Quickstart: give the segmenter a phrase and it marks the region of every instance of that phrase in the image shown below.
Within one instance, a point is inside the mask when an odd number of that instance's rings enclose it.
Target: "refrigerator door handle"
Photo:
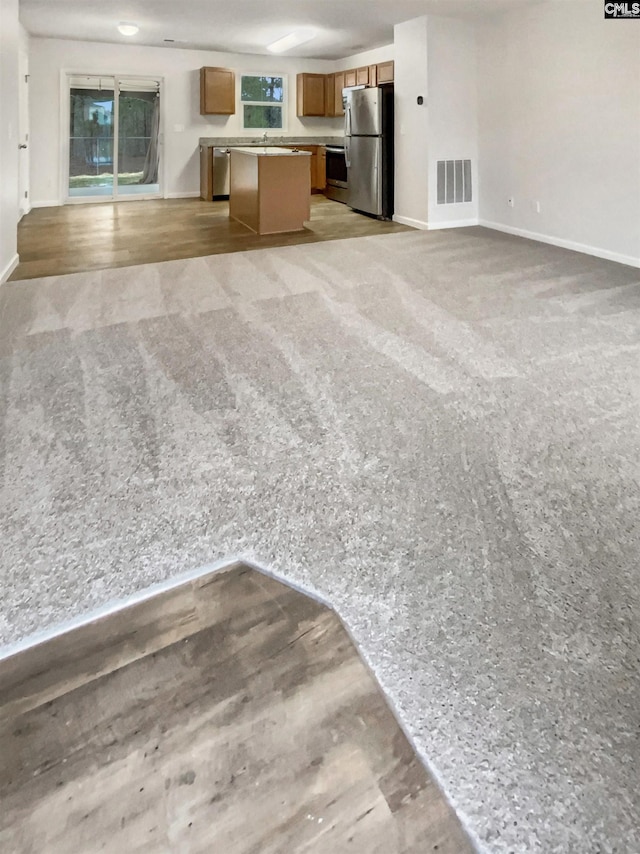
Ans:
[[[350,158],[350,137],[345,137],[345,146],[344,150],[345,158],[345,162],[348,169],[351,165]]]
[[[347,137],[351,136],[351,128],[352,124],[351,119],[351,105],[349,102],[346,106],[346,111],[345,134]]]

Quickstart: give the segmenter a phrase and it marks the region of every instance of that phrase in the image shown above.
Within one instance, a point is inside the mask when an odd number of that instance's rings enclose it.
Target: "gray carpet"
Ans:
[[[489,852],[639,852],[640,797],[640,490],[640,275],[637,270],[480,229],[408,233],[252,252],[8,284],[1,289],[1,495],[0,640],[6,644],[149,585],[230,555],[243,556],[330,600],[345,620],[406,725],[473,834]]]

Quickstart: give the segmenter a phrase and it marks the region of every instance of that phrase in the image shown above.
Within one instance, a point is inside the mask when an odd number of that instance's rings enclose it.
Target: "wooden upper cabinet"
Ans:
[[[334,116],[343,116],[344,114],[343,98],[342,91],[345,86],[345,72],[339,72],[334,75],[334,87],[333,91],[334,99],[334,106],[332,114]]]
[[[335,78],[335,74],[327,74],[325,77],[325,116],[331,117],[335,115],[335,99],[334,94]]]
[[[374,64],[369,66],[369,75],[368,85],[371,87],[376,87],[378,83],[377,69],[377,65]]]
[[[299,73],[296,78],[297,88],[297,116],[325,116],[325,97],[326,75],[322,74],[308,73]]]
[[[357,85],[357,69],[352,69],[344,72],[344,87],[350,87]]]
[[[377,84],[388,83],[394,81],[394,61],[390,61],[377,64]]]
[[[200,114],[205,115],[231,115],[235,113],[235,72],[230,69],[214,67],[202,67],[200,71]]]
[[[356,69],[356,85],[360,85],[369,86],[369,66],[364,66]]]

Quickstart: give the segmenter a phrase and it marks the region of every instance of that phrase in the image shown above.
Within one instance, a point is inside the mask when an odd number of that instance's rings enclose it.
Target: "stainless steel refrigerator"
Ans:
[[[393,85],[384,85],[379,87],[347,89],[343,90],[345,113],[345,151],[348,189],[347,204],[355,210],[389,220],[393,214]]]

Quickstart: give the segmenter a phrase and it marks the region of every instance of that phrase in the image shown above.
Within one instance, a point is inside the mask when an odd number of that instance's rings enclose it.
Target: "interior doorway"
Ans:
[[[161,80],[151,78],[126,78],[115,76],[72,76],[68,78],[69,132],[66,149],[66,200],[69,202],[161,197],[161,135],[160,130]]]
[[[20,48],[19,55],[19,117],[18,121],[19,153],[18,179],[19,185],[19,208],[20,218],[30,211],[29,152],[28,148],[29,144],[29,65],[28,53]]]

